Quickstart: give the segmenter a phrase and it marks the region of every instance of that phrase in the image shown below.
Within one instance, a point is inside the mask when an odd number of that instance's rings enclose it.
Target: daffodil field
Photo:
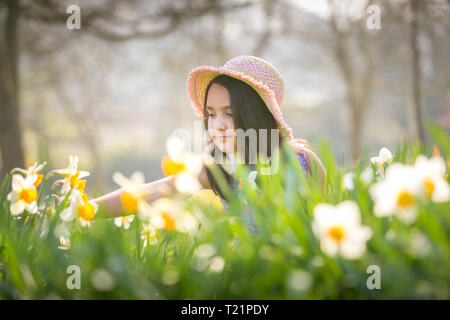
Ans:
[[[327,170],[324,192],[317,181],[305,176],[294,154],[289,150],[276,173],[251,180],[244,166],[237,167],[236,178],[241,182],[236,190],[227,190],[233,197],[226,210],[212,191],[196,189],[187,164],[165,158],[164,167],[179,181],[174,185],[185,188],[148,204],[144,199],[147,195],[140,187],[144,181],[142,174],[136,173],[129,179],[118,173],[113,176],[118,185],[126,190],[121,196],[124,217],[107,218],[106,207],[91,201],[85,193],[87,172],[78,168],[78,158],[72,156],[66,169],[52,170],[39,163],[27,169],[16,169],[2,179],[0,194],[0,298],[5,299],[399,299],[450,299],[450,193],[448,171],[450,155],[450,136],[433,124],[428,128],[433,143],[428,147],[422,147],[413,141],[405,141],[392,152],[383,147],[378,155],[371,155],[343,168],[338,166],[328,145],[323,142],[317,151]],[[251,209],[256,229],[249,228],[246,216]],[[221,175],[214,171],[220,183]]]

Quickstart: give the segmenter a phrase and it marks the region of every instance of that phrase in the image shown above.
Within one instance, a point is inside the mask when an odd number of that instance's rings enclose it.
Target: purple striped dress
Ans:
[[[255,235],[258,233],[258,229],[255,222],[253,213],[252,213],[251,209],[247,206],[245,206],[243,211],[241,213],[241,217],[250,232]],[[297,158],[299,161],[304,174],[307,174],[308,170],[308,166],[306,157],[303,153],[299,153],[298,155],[297,153]],[[225,210],[229,207],[228,206],[226,202],[223,198],[219,197]],[[238,241],[236,237],[235,238],[235,248],[237,247]],[[232,187],[234,188],[237,186],[233,185]],[[299,186],[299,189],[301,192],[300,188]]]

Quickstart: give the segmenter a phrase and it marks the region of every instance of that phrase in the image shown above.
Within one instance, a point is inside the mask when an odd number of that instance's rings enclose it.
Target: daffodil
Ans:
[[[58,246],[59,249],[64,250],[70,249],[70,237],[62,235],[59,238],[60,246]]]
[[[141,234],[141,238],[143,241],[143,247],[145,248],[148,244],[153,245],[157,244],[157,229],[149,223],[144,222],[142,225]]]
[[[361,181],[367,186],[368,185],[372,183],[373,179],[373,170],[371,166],[367,166],[361,173],[360,176]]]
[[[144,201],[148,194],[143,187],[145,180],[144,175],[140,172],[135,172],[132,174],[130,179],[127,178],[120,173],[116,171],[113,175],[113,179],[120,187],[124,188],[124,192],[121,193],[120,198],[123,207],[125,211],[129,214],[135,214],[137,211],[139,202]]]
[[[202,156],[191,153],[184,150],[185,148],[184,141],[179,137],[175,135],[171,135],[168,139],[166,144],[168,155],[163,158],[161,163],[162,169],[165,175],[174,177],[174,183],[175,187],[179,192],[189,194],[194,194],[201,190],[202,187],[198,179],[198,176],[202,169]]]
[[[46,162],[39,164],[36,162],[26,170],[20,168],[16,168],[12,170],[12,173],[18,172],[22,173],[26,177],[34,177],[35,181],[34,184],[36,188],[38,188],[42,181],[44,176],[43,174],[39,174],[38,172],[41,171],[46,164]]]
[[[353,172],[346,172],[343,176],[342,183],[343,181],[343,187],[348,190],[353,190],[354,188],[354,181],[353,181],[355,177],[355,173]]]
[[[38,211],[37,203],[38,193],[35,184],[38,175],[32,175],[25,178],[19,174],[13,174],[12,179],[12,191],[8,194],[7,199],[10,203],[10,211],[12,215],[18,215],[22,214],[25,210],[31,214],[36,214]]]
[[[134,220],[134,215],[127,215],[129,216],[124,216],[118,217],[114,219],[114,224],[119,228],[123,226],[124,229],[129,229],[130,226],[132,221]]]
[[[150,204],[146,203],[142,203],[140,208],[143,219],[149,221],[152,225],[158,229],[177,230],[180,232],[190,232],[195,231],[198,227],[198,221],[191,213],[184,209],[180,203],[166,197],[163,197],[156,200]]]
[[[411,223],[415,221],[416,215],[416,206],[421,186],[419,175],[413,166],[397,163],[395,163],[387,168],[386,172],[385,179],[371,186],[369,191],[375,203],[374,212],[376,216],[381,217],[396,215],[402,220],[407,223]]]
[[[382,176],[384,175],[384,171],[387,165],[391,163],[392,163],[393,157],[391,151],[387,148],[384,147],[380,149],[378,156],[372,157],[371,156],[371,161],[377,168],[377,174],[379,174]]]
[[[63,186],[61,190],[62,194],[66,194],[73,188],[78,188],[83,194],[86,183],[85,180],[80,180],[90,175],[88,171],[82,171],[78,170],[78,166],[79,160],[77,156],[69,156],[69,166],[65,169],[55,170],[55,174],[56,173],[64,178],[63,182]]]
[[[320,246],[323,251],[330,256],[334,256],[338,254],[347,259],[355,259],[361,257],[364,253],[366,249],[366,242],[372,237],[372,232],[370,228],[361,224],[361,217],[358,205],[354,202],[349,200],[341,203],[335,206],[329,204],[321,203],[317,204],[314,209],[314,213],[313,230],[320,240]]]
[[[429,159],[422,155],[419,155],[416,160],[414,166],[421,184],[421,191],[423,195],[435,202],[445,202],[450,200],[450,190],[448,182],[444,178],[446,172],[445,163],[443,159],[438,156],[434,156]]]
[[[98,208],[97,204],[89,202],[87,198],[86,194],[82,193],[77,189],[73,189],[69,197],[70,202],[67,208],[62,211],[60,216],[62,220],[68,222],[78,219],[78,220],[82,226],[89,226],[89,221],[95,217],[96,212]]]

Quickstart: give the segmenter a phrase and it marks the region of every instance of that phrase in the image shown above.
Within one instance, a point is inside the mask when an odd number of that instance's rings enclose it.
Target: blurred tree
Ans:
[[[361,153],[363,132],[362,131],[364,118],[373,84],[374,69],[373,48],[370,47],[370,42],[364,13],[360,18],[352,17],[349,8],[343,9],[341,4],[334,0],[329,0],[330,10],[330,19],[332,30],[335,36],[335,42],[334,51],[336,60],[346,84],[347,97],[351,114],[351,141],[352,155],[354,160],[358,159]],[[351,36],[356,37],[356,41],[359,45],[357,49],[351,46]],[[365,14],[367,8],[370,4],[370,0],[362,10]],[[348,1],[346,6],[350,7],[355,2]],[[359,50],[358,54],[354,51]]]
[[[65,25],[69,15],[66,12],[68,6],[74,4],[69,1],[41,0],[0,0],[0,23],[4,26],[2,35],[5,40],[0,48],[0,90],[1,112],[0,129],[1,177],[12,168],[17,166],[24,167],[24,153],[22,143],[22,133],[19,120],[20,116],[20,100],[18,67],[20,54],[18,43],[20,20],[37,21],[43,24],[56,24]],[[90,4],[83,2],[81,13],[81,29],[105,40],[116,41],[124,41],[134,39],[155,39],[168,35],[186,22],[204,15],[242,8],[251,5],[253,2],[235,2],[215,0],[191,1],[192,0],[180,1],[150,2],[109,0],[99,4]],[[128,12],[133,12],[131,19]],[[57,48],[62,44],[58,44],[54,47]]]
[[[0,52],[0,144],[1,164],[0,177],[2,177],[13,168],[17,166],[24,167],[24,157],[22,145],[22,133],[20,128],[19,113],[18,51],[18,34],[19,0],[0,0],[0,25],[2,25],[1,31]]]
[[[419,34],[419,17],[420,19],[419,10],[421,5],[419,0],[413,0],[410,2],[412,15],[411,20],[410,42],[412,57],[412,63],[413,75],[412,82],[413,104],[413,111],[415,126],[416,136],[423,145],[425,139],[424,134],[422,121],[421,102],[421,97],[420,93],[421,89],[421,72],[420,61]]]

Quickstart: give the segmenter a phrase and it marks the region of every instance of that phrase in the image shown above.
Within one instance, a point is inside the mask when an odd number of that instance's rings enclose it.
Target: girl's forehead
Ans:
[[[216,84],[213,84],[209,89],[207,97],[207,101],[206,105],[208,106],[215,107],[220,107],[229,106],[230,102],[230,96],[228,90],[224,87],[220,85]]]

